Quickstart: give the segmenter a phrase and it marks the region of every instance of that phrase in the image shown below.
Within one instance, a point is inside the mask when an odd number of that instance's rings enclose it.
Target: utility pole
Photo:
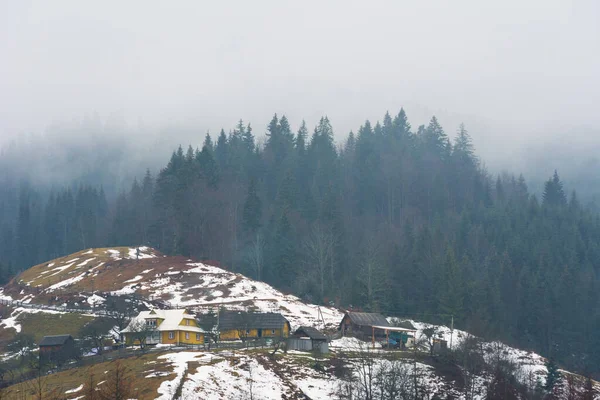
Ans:
[[[452,350],[453,338],[453,328],[454,324],[453,315],[451,315],[451,326],[450,331],[451,329],[450,346],[450,350]]]
[[[325,329],[325,323],[324,318],[322,312],[319,305],[318,307],[317,305],[318,311],[318,320],[322,322],[323,326],[323,329]]]

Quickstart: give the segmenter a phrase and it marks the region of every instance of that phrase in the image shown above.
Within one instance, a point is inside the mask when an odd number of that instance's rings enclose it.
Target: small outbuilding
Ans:
[[[387,320],[382,314],[376,313],[354,312],[348,311],[344,316],[338,328],[344,336],[349,334],[362,338],[371,337],[373,336],[382,338],[386,335],[384,330],[382,328],[391,326]]]
[[[77,350],[74,338],[70,335],[66,334],[64,335],[57,335],[45,336],[39,344],[39,354],[40,362],[51,362],[60,365],[69,360],[77,358]]]
[[[327,336],[315,328],[306,326],[300,326],[288,340],[288,350],[312,351],[316,350],[323,354],[328,353],[328,341]]]
[[[39,346],[40,353],[45,353],[54,352],[62,350],[69,348],[74,347],[75,343],[73,337],[70,335],[67,334],[63,335],[57,335],[45,336],[40,343]]]

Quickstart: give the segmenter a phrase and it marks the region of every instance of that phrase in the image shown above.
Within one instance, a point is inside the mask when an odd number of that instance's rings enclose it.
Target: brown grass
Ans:
[[[157,359],[160,354],[153,353],[140,356],[121,359],[120,363],[132,372],[133,386],[136,394],[135,398],[139,400],[146,400],[155,399],[158,394],[157,390],[162,381],[173,379],[174,374],[165,376],[145,378],[154,372],[171,372],[172,368],[169,362]],[[63,394],[65,399],[72,399],[83,395],[85,388],[75,393],[64,395],[64,392],[78,387],[82,384],[87,385],[90,375],[93,374],[96,385],[105,379],[106,371],[110,371],[114,366],[113,362],[104,362],[85,367],[76,368],[43,377],[44,394],[55,392]],[[5,391],[6,398],[31,399],[36,399],[35,388],[38,382],[36,380],[32,380],[8,387]]]
[[[45,336],[50,335],[69,334],[76,338],[79,331],[85,324],[94,319],[93,317],[77,314],[49,314],[40,312],[38,313],[23,313],[17,318],[20,323],[22,328],[21,332],[27,333],[33,335],[37,344]]]
[[[151,250],[159,257],[136,260],[132,259],[115,260],[107,250],[118,250],[121,258],[127,256],[129,247],[115,247],[107,248],[91,249],[92,253],[86,254],[91,250],[85,250],[37,265],[23,272],[5,287],[5,293],[9,294],[15,298],[21,298],[27,294],[35,294],[34,303],[49,303],[56,296],[65,296],[94,291],[106,292],[118,290],[129,284],[124,282],[140,275],[142,271],[152,269],[147,275],[150,277],[173,270],[185,270],[193,267],[186,265],[188,261],[186,257],[164,257],[157,250]],[[42,293],[43,289],[70,278],[76,277],[85,274],[81,280],[70,285],[56,290],[49,294]],[[71,264],[68,268],[59,271],[53,269]],[[81,267],[77,265],[91,258],[95,258]],[[138,293],[144,295],[143,290]],[[172,275],[172,279],[178,278]]]

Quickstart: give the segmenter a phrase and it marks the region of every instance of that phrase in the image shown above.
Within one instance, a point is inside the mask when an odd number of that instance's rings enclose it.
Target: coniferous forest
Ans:
[[[156,175],[149,172],[132,183],[131,190],[109,199],[97,181],[81,182],[75,187],[41,190],[26,181],[0,187],[0,278],[4,281],[31,265],[85,248],[120,245],[149,245],[167,254],[179,254],[215,262],[313,302],[374,311],[449,324],[452,316],[456,327],[536,351],[580,372],[600,373],[600,304],[599,300],[600,246],[600,217],[581,206],[575,193],[566,193],[557,172],[550,172],[541,197],[529,193],[525,177],[505,174],[491,176],[478,158],[465,126],[450,138],[434,116],[427,126],[411,127],[404,110],[395,115],[386,114],[380,123],[365,122],[356,132],[350,132],[343,141],[335,142],[332,124],[325,116],[314,126],[291,127],[286,117],[275,115],[266,129],[265,141],[258,141],[250,125],[241,121],[232,131],[197,139],[202,147],[179,147]]]

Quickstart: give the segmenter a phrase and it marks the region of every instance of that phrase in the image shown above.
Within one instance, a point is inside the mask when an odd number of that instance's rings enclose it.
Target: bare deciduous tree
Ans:
[[[439,327],[431,325],[422,330],[422,339],[424,339],[420,342],[426,344],[429,350],[430,355],[434,354],[435,341],[438,339],[439,333]]]
[[[366,400],[407,400],[413,398],[413,383],[410,365],[399,360],[387,360],[378,358],[368,345],[361,344],[354,352],[351,363],[353,367],[351,375],[343,380],[339,385],[336,392],[337,399],[351,400],[355,399]]]
[[[140,349],[145,350],[147,343],[147,338],[153,335],[156,331],[156,327],[152,325],[146,323],[146,321],[142,319],[138,319],[132,321],[128,327],[134,342],[136,341],[139,343]]]
[[[248,251],[247,258],[254,271],[257,280],[263,280],[264,255],[265,241],[264,236],[261,232],[256,232]]]
[[[95,376],[91,369],[89,369],[87,375],[87,379],[84,385],[83,393],[86,400],[99,400],[99,394],[96,381]]]
[[[380,243],[376,238],[369,236],[366,240],[366,244],[364,247],[364,251],[360,265],[359,274],[366,290],[367,302],[373,309],[378,309],[378,300],[382,297],[385,292],[385,286],[386,282],[385,269],[381,261],[380,252]]]
[[[131,370],[118,360],[112,363],[112,367],[108,373],[106,381],[100,388],[99,392],[98,392],[100,400],[124,400],[132,398],[134,395],[132,374]]]
[[[307,261],[315,272],[319,294],[321,301],[325,296],[325,287],[327,279],[327,271],[332,277],[334,274],[334,267],[335,263],[334,256],[334,250],[336,242],[332,233],[324,229],[320,225],[315,224],[304,243],[304,247],[306,252]]]

